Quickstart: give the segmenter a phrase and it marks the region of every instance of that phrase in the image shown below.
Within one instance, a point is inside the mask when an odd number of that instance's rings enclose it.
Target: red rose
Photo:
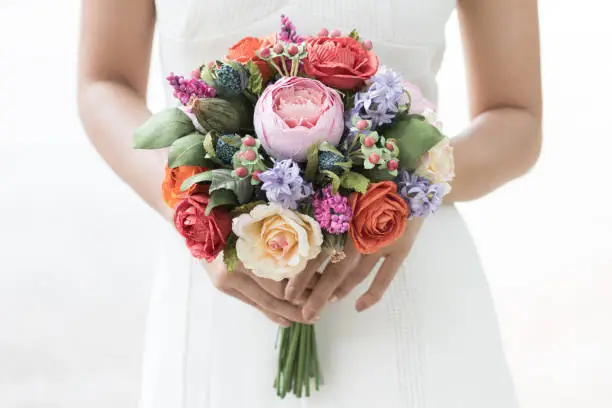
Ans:
[[[231,218],[229,214],[225,209],[218,207],[213,209],[207,217],[204,212],[209,201],[209,196],[205,194],[194,194],[181,201],[176,208],[174,219],[175,226],[179,233],[186,239],[186,243],[193,256],[199,259],[204,258],[207,262],[212,262],[223,249],[226,243],[226,240],[231,231]]]
[[[363,85],[365,80],[374,75],[377,71],[379,63],[377,56],[363,47],[358,41],[349,37],[311,37],[307,39],[308,56],[305,61],[304,67],[307,75],[312,76],[331,87],[344,90],[353,90]]]

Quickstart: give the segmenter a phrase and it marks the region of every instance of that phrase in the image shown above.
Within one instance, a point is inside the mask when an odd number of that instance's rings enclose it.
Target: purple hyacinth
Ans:
[[[291,20],[283,14],[281,16],[281,28],[277,36],[278,40],[287,43],[294,43],[298,44],[304,42],[304,37],[297,35],[295,27]]]
[[[169,83],[174,89],[174,97],[180,101],[186,107],[192,97],[201,98],[213,98],[217,95],[215,89],[206,84],[203,80],[194,76],[193,78],[187,79],[182,76],[176,75],[172,72],[166,77]]]
[[[261,188],[264,190],[269,201],[275,203],[279,204],[285,208],[297,209],[298,201],[307,197],[313,193],[312,188],[310,183],[306,183],[300,175],[300,169],[298,164],[290,159],[275,162],[273,168],[259,174],[259,178],[263,183]]]
[[[319,223],[322,229],[332,234],[343,234],[348,231],[350,222],[352,218],[352,210],[348,203],[348,199],[338,193],[332,194],[330,185],[316,194],[313,200],[314,216]]]
[[[442,199],[447,187],[443,184],[432,184],[427,178],[402,170],[396,180],[398,187],[399,194],[403,198],[410,208],[410,218],[427,216],[436,212],[442,203]]]
[[[372,120],[374,127],[391,122],[399,110],[399,106],[403,100],[404,91],[403,80],[400,74],[392,70],[382,66],[375,75],[370,80],[370,85],[366,91],[356,93],[354,99],[354,110],[360,114],[363,118]]]

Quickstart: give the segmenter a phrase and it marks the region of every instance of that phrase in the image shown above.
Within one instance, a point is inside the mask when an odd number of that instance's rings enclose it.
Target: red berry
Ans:
[[[241,140],[245,146],[251,147],[255,145],[255,139],[251,136],[247,136]]]
[[[261,58],[266,58],[270,57],[271,51],[270,53],[270,48],[262,48],[259,50],[259,54]]]
[[[256,158],[257,157],[255,151],[253,150],[248,150],[244,153],[243,157],[247,160],[250,161],[254,161]]]
[[[375,145],[375,139],[371,136],[367,136],[364,140],[364,145],[369,148]]]
[[[377,153],[372,153],[369,157],[368,159],[370,163],[375,164],[379,163],[380,157]]]
[[[330,32],[330,36],[333,37],[340,37],[341,35],[341,31],[338,29],[332,29]]]
[[[262,181],[259,178],[259,174],[263,173],[262,172],[261,170],[255,170],[252,174],[252,178],[257,181]]]
[[[294,44],[290,46],[287,51],[290,56],[295,56],[298,52],[299,51],[298,47]]]
[[[329,35],[329,31],[325,28],[322,28],[318,33],[317,35],[320,37],[327,37]]]
[[[248,174],[248,170],[244,167],[240,167],[236,169],[235,168],[235,173],[238,177],[242,178],[247,176]]]
[[[273,49],[275,53],[279,54],[283,52],[284,50],[284,45],[281,43],[277,43],[274,47]]]
[[[358,121],[355,126],[356,126],[357,129],[361,130],[365,130],[368,126],[368,122],[365,120],[362,119]]]
[[[390,160],[387,164],[387,168],[391,171],[393,171],[397,169],[398,167],[398,162],[395,160]]]
[[[391,142],[387,142],[385,146],[386,146],[386,148],[390,151],[394,151],[395,147],[394,146]]]
[[[244,153],[243,152],[238,152],[236,155],[238,156],[236,157],[240,159],[243,158]]]
[[[365,40],[362,42],[363,48],[369,51],[370,50],[373,48],[373,45],[371,40]]]

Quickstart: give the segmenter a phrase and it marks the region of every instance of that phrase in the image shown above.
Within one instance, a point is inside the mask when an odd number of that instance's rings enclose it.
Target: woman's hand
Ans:
[[[228,273],[221,257],[218,257],[213,263],[203,263],[208,274],[214,286],[222,292],[238,299],[260,310],[272,321],[284,327],[289,327],[293,322],[312,323],[303,318],[302,308],[286,300],[284,295],[287,281],[277,282],[270,279],[259,278],[246,269],[240,264],[234,272]]]
[[[345,248],[346,258],[341,262],[327,265],[303,307],[303,317],[307,320],[315,319],[329,300],[333,301],[341,299],[349,293],[358,285],[365,280],[379,260],[384,257],[384,262],[378,271],[368,290],[356,301],[356,310],[360,312],[369,308],[380,300],[391,283],[398,269],[409,253],[415,241],[423,222],[423,218],[416,218],[406,223],[406,228],[402,236],[392,244],[373,254],[363,255],[356,251],[350,238],[347,240]],[[317,270],[326,259],[323,255],[310,262],[303,272],[288,282],[285,293],[288,300],[293,301],[303,295],[308,285],[315,278]]]

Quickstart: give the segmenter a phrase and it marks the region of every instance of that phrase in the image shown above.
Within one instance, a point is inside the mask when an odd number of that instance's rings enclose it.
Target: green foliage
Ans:
[[[178,139],[187,135],[195,131],[195,128],[191,119],[183,112],[177,108],[171,108],[160,112],[152,116],[135,130],[133,136],[133,147],[136,149],[155,149],[164,148],[169,146]]]
[[[357,41],[361,40],[360,39],[360,37],[356,29],[353,29],[349,34],[348,36],[351,38],[355,39]]]
[[[208,216],[213,209],[220,206],[232,206],[237,204],[237,200],[236,196],[232,191],[224,189],[214,190],[210,195],[209,201],[204,214]]]
[[[338,175],[328,170],[324,170],[320,172],[330,179],[332,186],[332,193],[336,193],[340,187],[341,183],[341,180]]]
[[[315,180],[318,168],[319,163],[318,162],[318,153],[319,151],[318,142],[310,147],[307,153],[307,161],[305,173],[305,179],[311,182]]]
[[[204,141],[204,135],[197,132],[195,132],[176,140],[171,146],[168,157],[168,166],[171,168],[182,166],[197,166],[208,167],[212,163],[205,158]]]
[[[234,272],[236,268],[239,261],[237,255],[236,244],[238,237],[232,232],[228,237],[223,252],[223,259],[228,273]]]
[[[209,191],[211,194],[215,191],[224,189],[229,190],[234,193],[238,201],[238,203],[243,204],[249,201],[251,198],[253,190],[252,186],[247,179],[242,180],[232,175],[232,171],[227,169],[216,169],[200,173],[199,173],[187,179],[181,186],[181,190],[184,191],[191,187],[193,184],[203,182],[209,182],[211,183]]]
[[[340,185],[344,188],[348,189],[353,190],[360,193],[365,194],[369,184],[369,179],[363,175],[358,173],[349,171],[344,174],[340,179]]]
[[[410,170],[414,170],[421,156],[443,139],[444,137],[436,127],[423,120],[422,116],[414,115],[404,113],[397,116],[393,124],[382,129],[382,133],[388,138],[393,138],[399,150],[399,159],[401,167]]]
[[[259,96],[263,90],[263,78],[259,68],[253,61],[249,61],[245,66],[249,73],[249,78],[247,88],[252,94]]]

